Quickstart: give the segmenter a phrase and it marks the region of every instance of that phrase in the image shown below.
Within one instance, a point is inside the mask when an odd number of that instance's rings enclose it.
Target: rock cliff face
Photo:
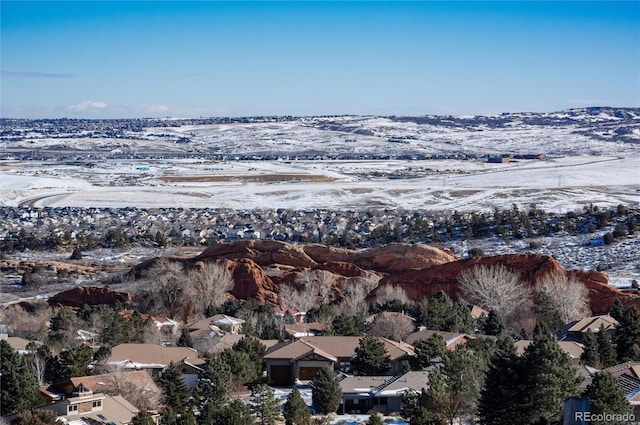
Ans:
[[[74,307],[80,307],[85,304],[90,305],[106,304],[113,305],[117,302],[127,303],[131,302],[131,298],[130,294],[122,292],[112,291],[109,286],[101,287],[78,286],[78,287],[59,293],[52,297],[48,301],[49,305],[53,307],[65,306]]]
[[[240,261],[243,266],[233,272],[237,283],[231,294],[238,298],[254,297],[261,301],[272,302],[277,298],[277,291],[281,284],[294,282],[300,271],[306,269],[325,270],[331,272],[336,279],[335,290],[339,292],[341,287],[352,283],[354,278],[372,272],[382,277],[380,285],[400,285],[412,300],[431,297],[441,289],[454,299],[460,298],[458,279],[460,272],[476,265],[490,265],[501,264],[520,273],[522,278],[532,286],[539,277],[549,273],[559,273],[567,276],[574,275],[589,288],[591,308],[595,314],[607,312],[614,301],[619,298],[626,305],[640,305],[640,297],[620,291],[608,285],[608,278],[604,273],[564,270],[553,257],[536,254],[513,254],[465,259],[458,259],[450,252],[426,245],[394,244],[362,251],[355,251],[314,244],[297,246],[280,242],[247,240],[229,244],[220,244],[207,249],[196,258],[203,261],[225,259],[233,263]]]
[[[336,268],[351,271],[347,273],[357,274],[359,270],[369,270],[386,274],[411,269],[417,269],[450,262],[457,259],[451,252],[426,245],[402,244],[394,244],[362,251],[357,251],[331,247],[317,244],[297,245],[274,241],[248,240],[242,240],[228,244],[220,244],[209,247],[198,256],[195,260],[218,259],[234,259],[243,258],[250,259],[261,267],[270,266],[276,264],[290,266],[300,269],[320,269]]]
[[[559,273],[568,277],[575,276],[586,285],[589,291],[591,309],[596,314],[606,313],[616,299],[620,299],[625,305],[636,305],[640,307],[640,298],[634,295],[621,292],[617,288],[609,286],[607,276],[599,272],[590,272],[570,270],[564,270],[555,259],[549,256],[534,254],[509,254],[497,256],[469,258],[418,270],[412,270],[389,275],[382,279],[379,285],[397,285],[403,288],[410,299],[416,300],[426,297],[431,297],[441,289],[454,299],[460,298],[458,276],[465,270],[477,265],[483,265],[488,266],[501,264],[510,269],[519,272],[523,280],[531,285],[535,284],[536,280],[547,273]]]
[[[357,284],[358,278],[372,273],[381,278],[379,285],[392,285],[402,287],[410,299],[417,300],[432,296],[441,289],[454,299],[460,298],[458,278],[461,272],[477,265],[490,265],[501,264],[520,273],[523,280],[533,285],[538,278],[548,273],[559,273],[568,276],[574,275],[583,282],[589,290],[592,311],[597,314],[607,312],[614,301],[619,298],[625,305],[640,305],[640,296],[622,292],[608,285],[608,278],[604,273],[564,270],[553,257],[536,254],[513,254],[465,259],[458,259],[451,252],[426,245],[394,244],[360,251],[335,248],[317,244],[295,245],[273,241],[243,240],[232,243],[211,246],[192,259],[171,259],[193,265],[209,261],[223,261],[235,281],[235,286],[229,294],[238,299],[256,298],[259,302],[276,304],[279,290],[282,284],[292,284],[304,270],[323,270],[329,272],[334,281],[333,289],[338,295],[345,285]],[[137,266],[145,267],[149,262]]]

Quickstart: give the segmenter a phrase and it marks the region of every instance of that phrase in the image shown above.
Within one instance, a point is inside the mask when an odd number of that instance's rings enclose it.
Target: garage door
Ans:
[[[287,386],[292,384],[292,365],[272,365],[270,369],[270,376],[272,385],[279,386]]]
[[[311,380],[315,379],[315,378],[321,369],[322,368],[316,367],[301,367],[299,373],[299,379],[302,380]]]

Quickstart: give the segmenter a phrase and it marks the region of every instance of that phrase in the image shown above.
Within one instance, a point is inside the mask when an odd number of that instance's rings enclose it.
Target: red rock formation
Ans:
[[[226,260],[224,264],[233,277],[235,284],[230,293],[233,297],[240,299],[255,298],[261,303],[265,303],[276,304],[277,298],[277,288],[271,279],[253,260],[246,259]]]
[[[553,257],[537,254],[512,254],[488,257],[477,257],[461,260],[457,259],[451,252],[426,245],[412,244],[395,244],[358,251],[324,246],[318,244],[294,245],[275,241],[243,240],[232,243],[224,243],[209,247],[193,259],[173,258],[169,260],[193,264],[199,262],[224,260],[227,268],[232,274],[236,283],[230,295],[239,299],[255,298],[260,302],[276,304],[278,290],[282,284],[292,284],[304,269],[327,270],[335,276],[334,290],[339,293],[344,285],[357,284],[357,278],[372,272],[383,277],[380,285],[399,285],[405,290],[409,298],[415,300],[432,296],[441,289],[454,299],[459,298],[458,276],[462,271],[479,264],[488,266],[500,264],[519,272],[524,280],[532,285],[540,276],[554,272],[578,277],[589,288],[591,307],[594,313],[605,313],[616,299],[620,299],[626,305],[640,305],[640,297],[620,291],[608,285],[607,275],[597,272],[565,271]],[[153,262],[145,262],[135,269],[139,269]]]
[[[440,290],[445,292],[454,299],[460,298],[458,277],[461,272],[476,265],[483,265],[488,266],[501,264],[510,269],[519,272],[523,280],[533,285],[538,278],[549,273],[559,273],[568,276],[573,275],[583,282],[589,291],[591,309],[596,314],[606,313],[616,299],[621,299],[625,305],[636,305],[640,307],[640,298],[620,291],[616,288],[608,285],[608,277],[601,272],[565,271],[553,257],[537,254],[508,254],[498,256],[470,258],[432,267],[393,274],[386,277],[381,281],[379,285],[397,285],[403,288],[410,299],[417,300],[432,296]]]
[[[325,246],[318,244],[296,245],[273,241],[249,240],[242,240],[228,244],[220,244],[209,247],[198,256],[195,260],[249,258],[262,267],[276,263],[301,268],[320,268],[319,264],[342,263],[351,263],[361,269],[389,273],[411,269],[417,269],[450,262],[457,259],[451,252],[426,245],[412,244],[394,244],[358,251]]]
[[[101,287],[96,287],[78,286],[78,287],[59,293],[49,299],[48,302],[50,306],[55,307],[65,306],[72,307],[80,307],[85,304],[90,305],[95,305],[104,304],[113,305],[117,302],[127,303],[131,302],[131,295],[128,293],[113,291],[109,286]]]

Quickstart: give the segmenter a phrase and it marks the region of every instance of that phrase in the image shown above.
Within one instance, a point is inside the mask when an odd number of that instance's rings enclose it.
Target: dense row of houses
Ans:
[[[146,235],[152,238],[158,233],[174,242],[191,241],[202,245],[212,240],[257,239],[271,239],[285,241],[318,240],[321,235],[340,234],[349,231],[363,237],[379,225],[400,222],[403,213],[379,211],[375,214],[364,211],[335,211],[318,209],[302,210],[253,210],[154,208],[149,209],[129,208],[90,208],[68,207],[44,208],[12,207],[1,206],[0,217],[6,225],[0,231],[0,240],[15,238],[22,229],[36,237],[44,238],[52,234],[74,241],[84,235],[100,236],[106,234],[108,229],[120,229],[126,237],[138,237]]]
[[[489,336],[436,331],[423,329],[412,333],[399,342],[379,337],[391,359],[387,373],[379,376],[357,376],[352,374],[351,363],[361,339],[357,336],[336,336],[324,335],[324,325],[311,323],[294,323],[287,325],[287,341],[261,340],[266,349],[264,357],[264,373],[273,387],[309,386],[321,368],[329,367],[336,373],[342,393],[339,413],[364,413],[374,410],[385,413],[400,412],[403,396],[409,391],[418,393],[429,386],[429,374],[434,365],[423,370],[407,372],[410,360],[415,354],[413,344],[437,334],[443,337],[447,349],[451,350],[476,338],[493,338]],[[198,377],[203,371],[205,352],[194,348],[136,343],[127,343],[114,346],[109,357],[101,365],[118,372],[94,376],[76,377],[41,388],[41,393],[49,403],[43,409],[52,410],[69,421],[86,419],[84,423],[107,424],[111,422],[125,424],[139,411],[122,396],[113,396],[112,388],[118,380],[130,382],[146,397],[158,397],[160,393],[152,378],[158,378],[171,363],[175,364],[189,388],[195,388]],[[581,364],[580,359],[584,348],[583,339],[586,332],[607,332],[611,337],[619,323],[608,314],[585,318],[567,325],[559,340],[560,347],[573,359],[578,371],[585,379],[583,386],[586,387],[597,370]],[[195,341],[211,341],[206,347],[207,354],[216,354],[232,346],[246,336],[242,332],[243,319],[221,314],[184,325]],[[640,405],[640,362],[629,362],[606,369],[615,376],[632,405]],[[23,354],[29,353],[28,340],[4,335],[14,349]],[[521,355],[532,341],[520,340],[515,343],[516,353]],[[158,317],[149,317],[160,326],[175,326]]]

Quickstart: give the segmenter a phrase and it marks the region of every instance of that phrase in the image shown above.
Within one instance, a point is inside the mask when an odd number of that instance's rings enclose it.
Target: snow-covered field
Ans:
[[[581,155],[543,160],[526,160],[505,164],[492,164],[478,160],[462,161],[447,160],[411,161],[254,161],[218,162],[195,160],[118,161],[108,160],[96,163],[92,168],[37,161],[4,161],[0,167],[0,203],[10,206],[142,207],[277,208],[298,209],[321,208],[338,209],[389,208],[468,211],[489,210],[496,206],[509,206],[514,203],[525,207],[534,203],[540,208],[557,212],[579,209],[590,203],[603,206],[631,205],[640,203],[640,155],[612,156]]]
[[[144,125],[143,121],[77,123],[90,129],[76,128],[68,122],[34,123],[27,121],[3,122],[2,155],[0,162],[0,205],[43,207],[161,207],[255,209],[326,209],[343,210],[378,209],[486,211],[515,204],[524,209],[533,204],[549,212],[564,213],[591,204],[603,207],[640,206],[640,109],[591,108],[544,114],[509,114],[491,117],[422,117],[415,119],[346,116],[289,118],[285,120],[209,123],[185,121],[167,122],[173,126]],[[586,240],[553,238],[539,251],[557,257],[565,267],[587,269],[607,262],[607,258],[624,258],[611,275],[613,285],[626,286],[640,271],[637,236],[624,244],[585,249]],[[508,163],[488,163],[486,155],[547,155],[545,160],[518,159]],[[483,249],[487,254],[530,250],[529,246],[507,246],[489,241]],[[256,155],[269,160],[246,160]],[[463,253],[464,247],[452,247]]]
[[[0,204],[12,206],[149,207],[170,206],[224,208],[285,208],[292,209],[325,208],[343,209],[388,208],[447,210],[485,210],[514,203],[525,207],[532,203],[553,212],[581,209],[584,204],[609,205],[640,203],[640,109],[588,108],[549,113],[522,113],[483,117],[434,117],[401,118],[365,116],[307,117],[265,120],[248,119],[243,122],[225,122],[201,120],[140,121],[74,123],[64,122],[35,123],[28,121],[3,122],[6,131],[0,141],[4,156],[0,164]],[[546,160],[519,160],[503,164],[488,163],[485,155],[546,154]],[[18,161],[15,152],[33,152],[36,160]],[[139,155],[163,159],[114,159],[112,154],[133,158]],[[60,160],[67,151],[78,155],[76,161]],[[279,160],[242,161],[255,155]],[[223,156],[225,161],[211,161],[212,155]],[[366,160],[388,155],[390,160]],[[330,160],[338,157],[358,160]]]

